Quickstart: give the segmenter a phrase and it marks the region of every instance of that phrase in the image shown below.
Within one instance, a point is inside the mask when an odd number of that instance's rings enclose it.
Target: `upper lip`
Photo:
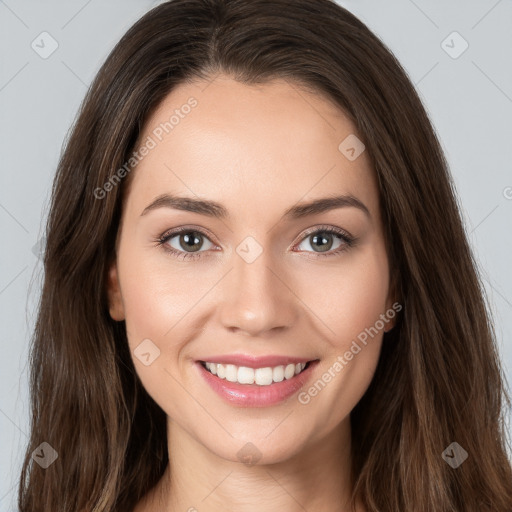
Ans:
[[[256,368],[273,367],[282,365],[285,366],[289,364],[305,363],[316,359],[310,358],[303,358],[290,356],[278,355],[255,356],[243,354],[227,354],[225,355],[211,356],[198,360],[204,362],[208,362],[224,364],[232,364],[236,366],[241,366],[256,369]]]

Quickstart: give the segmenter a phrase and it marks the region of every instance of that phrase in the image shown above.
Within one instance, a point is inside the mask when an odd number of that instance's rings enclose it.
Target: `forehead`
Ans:
[[[137,148],[146,145],[149,149],[133,171],[128,203],[140,213],[151,200],[163,193],[191,195],[218,201],[233,209],[259,214],[271,204],[281,210],[301,200],[339,193],[358,196],[371,210],[377,210],[378,196],[374,174],[365,150],[352,162],[340,149],[340,143],[357,135],[355,127],[343,111],[323,95],[308,91],[287,80],[276,80],[264,84],[246,85],[224,76],[218,76],[213,80],[181,84],[171,91],[149,118],[142,130]]]

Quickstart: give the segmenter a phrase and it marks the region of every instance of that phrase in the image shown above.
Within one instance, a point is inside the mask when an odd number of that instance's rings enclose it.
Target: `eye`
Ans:
[[[162,246],[165,251],[182,260],[200,258],[202,252],[208,252],[208,250],[215,246],[210,240],[205,232],[199,229],[187,227],[180,227],[167,232],[156,240],[157,245]],[[332,226],[318,226],[307,231],[298,247],[300,251],[312,252],[319,256],[333,256],[353,246],[356,239],[343,230]],[[314,250],[300,249],[300,246],[306,243]],[[338,244],[333,251],[333,246],[338,238]]]
[[[296,247],[298,247],[307,242],[309,245],[318,256],[331,256],[339,253],[354,245],[355,238],[350,235],[342,229],[331,226],[321,226],[313,228],[306,233],[302,242]],[[337,244],[333,239],[337,238],[339,243],[332,251],[333,245]]]
[[[160,237],[157,241],[165,250],[173,254],[180,259],[193,259],[199,257],[201,252],[200,248],[204,245],[204,241],[208,242],[206,249],[209,249],[214,246],[205,233],[200,230],[185,227],[181,227],[166,233]]]

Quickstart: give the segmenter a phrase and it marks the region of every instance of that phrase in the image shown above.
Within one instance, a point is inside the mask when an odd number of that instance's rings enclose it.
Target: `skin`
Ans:
[[[376,179],[366,151],[351,162],[337,149],[341,141],[357,130],[341,110],[327,99],[281,79],[257,86],[244,85],[222,74],[212,80],[181,84],[166,97],[143,128],[141,142],[193,95],[199,103],[135,168],[123,209],[117,244],[117,257],[109,272],[108,289],[111,318],[125,321],[135,368],[146,390],[166,413],[170,465],[158,485],[136,505],[135,512],[166,511],[332,511],[348,510],[351,430],[348,416],[371,382],[380,353],[383,329],[306,405],[299,402],[296,394],[275,406],[256,408],[234,406],[220,398],[199,376],[194,362],[210,355],[234,353],[289,355],[321,360],[307,386],[313,385],[350,347],[353,340],[393,305]],[[230,216],[223,220],[163,206],[140,216],[146,207],[163,192],[221,202]],[[206,231],[197,259],[181,260],[154,243],[162,234],[181,225]],[[282,217],[288,207],[335,194],[351,194],[367,206],[369,217],[359,208],[347,206],[289,221]],[[334,254],[345,242],[336,235],[327,235],[332,247],[327,257],[315,245],[307,229],[325,225],[341,228],[357,239],[354,245]],[[248,235],[254,238],[264,250],[254,262],[248,264],[235,250]],[[132,352],[146,338],[160,349],[160,356],[146,367]],[[250,441],[262,455],[255,465],[241,463],[236,453]],[[178,235],[166,243],[180,252],[191,252]]]

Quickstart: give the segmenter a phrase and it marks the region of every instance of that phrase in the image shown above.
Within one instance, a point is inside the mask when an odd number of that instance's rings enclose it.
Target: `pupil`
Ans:
[[[317,234],[313,236],[313,244],[311,245],[317,245],[320,251],[321,252],[329,251],[332,246],[332,239],[331,234],[328,234],[320,235]]]
[[[181,236],[180,244],[183,248],[188,249],[186,248],[191,249],[192,252],[199,250],[201,241],[201,237],[189,234],[194,232],[190,232]],[[186,245],[185,245],[181,242],[184,241]]]

